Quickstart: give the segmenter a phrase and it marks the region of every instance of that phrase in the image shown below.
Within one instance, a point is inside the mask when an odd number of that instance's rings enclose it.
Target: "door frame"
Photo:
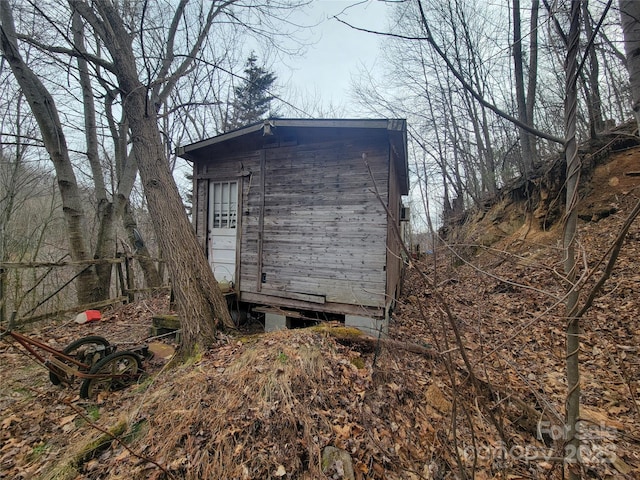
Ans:
[[[210,224],[212,216],[211,211],[212,206],[211,191],[211,185],[217,183],[237,183],[236,214],[235,256],[234,275],[234,288],[236,292],[240,292],[240,270],[242,227],[242,219],[243,181],[243,177],[233,177],[231,178],[212,178],[208,179],[207,186],[206,245],[206,250],[208,261],[213,253],[212,242],[212,227]],[[217,277],[216,281],[221,281]]]

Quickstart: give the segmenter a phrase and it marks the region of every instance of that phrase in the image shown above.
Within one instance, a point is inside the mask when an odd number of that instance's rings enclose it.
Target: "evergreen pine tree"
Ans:
[[[270,95],[269,90],[277,78],[274,74],[257,65],[257,57],[253,51],[248,58],[245,66],[243,83],[234,89],[234,94],[233,109],[231,117],[228,121],[225,130],[229,130],[237,128],[260,121],[266,117],[270,110],[270,106],[274,96]]]

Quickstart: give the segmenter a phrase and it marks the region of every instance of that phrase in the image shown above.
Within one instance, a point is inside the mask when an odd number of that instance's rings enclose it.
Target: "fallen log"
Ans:
[[[363,346],[370,350],[373,350],[382,346],[391,349],[401,350],[425,356],[428,358],[436,359],[440,356],[432,347],[413,343],[400,341],[386,338],[376,338],[367,335],[357,328],[353,327],[347,327],[340,325],[337,326],[329,323],[324,323],[310,328],[313,330],[324,333],[334,338],[340,343],[347,346],[351,346],[356,345]]]

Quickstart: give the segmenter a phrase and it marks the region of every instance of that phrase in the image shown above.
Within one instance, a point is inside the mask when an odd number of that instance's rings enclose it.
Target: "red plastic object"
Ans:
[[[87,318],[87,322],[96,321],[101,319],[101,315],[100,311],[96,310],[87,310],[83,313],[85,313]]]
[[[97,310],[86,310],[75,317],[75,322],[79,324],[83,324],[88,322],[97,321],[101,319],[101,313]]]

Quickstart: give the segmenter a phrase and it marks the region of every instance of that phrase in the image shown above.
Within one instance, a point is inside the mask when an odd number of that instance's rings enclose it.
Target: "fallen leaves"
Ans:
[[[446,414],[451,412],[451,403],[444,395],[437,385],[433,384],[428,387],[428,388],[425,394],[425,398],[426,402],[437,410],[441,413]]]
[[[2,341],[0,345],[0,363],[3,369],[3,384],[0,394],[0,478],[36,478],[43,472],[48,471],[68,453],[68,445],[78,441],[85,443],[97,433],[66,404],[73,403],[86,410],[89,417],[109,427],[121,410],[122,393],[103,399],[98,408],[97,403],[81,401],[78,395],[79,381],[69,388],[52,385],[49,380],[48,371],[40,365],[19,346]],[[153,309],[167,309],[169,299],[160,297],[124,306],[114,312],[105,314],[102,321],[82,324],[44,326],[27,334],[61,350],[75,339],[91,335],[99,335],[124,348],[128,345],[143,343],[148,334]],[[162,359],[145,363],[149,371],[163,364]],[[99,461],[90,461],[86,466],[87,470],[100,468]]]
[[[106,397],[97,407],[101,426],[115,425],[121,412],[149,421],[139,432],[129,431],[132,448],[160,462],[178,476],[191,474],[196,478],[322,478],[317,460],[326,445],[342,449],[352,458],[356,479],[454,478],[461,464],[470,471],[475,459],[478,479],[561,478],[562,468],[547,454],[561,455],[565,392],[564,309],[559,301],[564,288],[558,277],[560,254],[553,246],[554,232],[532,232],[497,245],[495,251],[467,257],[478,267],[456,266],[439,251],[436,264],[419,264],[434,279],[449,302],[467,354],[482,384],[494,386],[493,392],[475,390],[434,293],[410,270],[405,281],[405,295],[399,302],[389,329],[395,343],[427,346],[435,352],[431,358],[384,346],[376,350],[342,345],[323,334],[300,330],[243,338],[227,338],[194,365],[165,371],[137,393],[126,391]],[[607,459],[588,465],[599,478],[639,477],[640,394],[640,306],[637,301],[640,228],[633,226],[612,280],[583,321],[582,379],[584,442],[593,454],[607,450]],[[7,473],[44,471],[63,458],[63,445],[84,443],[95,433],[60,400],[79,402],[74,391],[66,393],[47,384],[46,372],[27,368],[24,357],[0,345],[0,356],[13,367],[6,389],[0,396],[0,470]],[[85,463],[80,474],[94,478],[160,478],[163,472],[116,445],[110,445],[106,451]],[[140,304],[54,337],[58,347],[78,336],[97,334],[115,341],[131,342],[146,336],[144,321],[138,329],[130,329],[146,311]],[[619,212],[597,222],[582,225],[580,242],[590,260],[605,251],[625,211],[622,203]],[[500,444],[503,440],[489,418],[490,413],[498,416],[510,447]],[[537,454],[528,460],[517,448]],[[547,435],[538,438],[537,432],[547,428]]]

